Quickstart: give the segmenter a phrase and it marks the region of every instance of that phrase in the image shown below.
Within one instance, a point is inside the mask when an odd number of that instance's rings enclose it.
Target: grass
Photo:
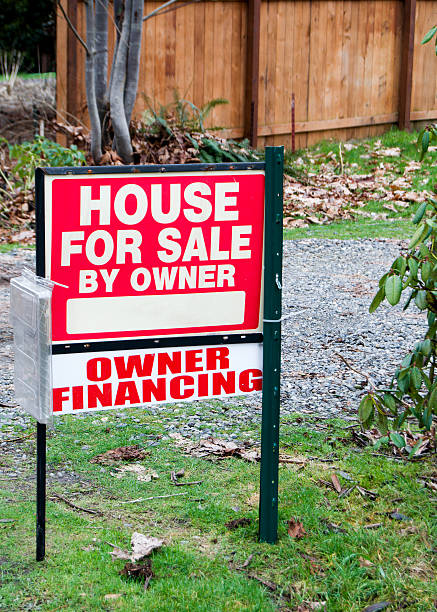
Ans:
[[[394,129],[376,138],[349,142],[355,147],[348,151],[342,146],[342,154],[344,165],[344,172],[348,174],[373,174],[378,167],[394,180],[403,175],[406,165],[412,161],[418,161],[419,157],[417,146],[417,132],[410,133]],[[344,221],[322,226],[311,225],[307,228],[286,229],[283,236],[287,239],[317,238],[340,239],[377,238],[393,238],[402,239],[409,238],[413,233],[410,221],[419,204],[412,203],[409,207],[396,212],[383,208],[383,202],[375,200],[369,202],[362,210],[373,213],[387,213],[387,220],[360,219],[356,221]],[[340,143],[332,141],[325,141],[305,150],[300,150],[293,154],[290,150],[285,152],[285,166],[290,165],[293,174],[316,174],[322,171],[320,166],[332,160],[332,167],[336,166],[339,172]],[[431,151],[424,159],[419,170],[413,174],[412,189],[418,191],[427,190],[433,192],[437,187],[437,174],[436,151]],[[400,148],[400,157],[384,156],[375,157],[371,154],[379,140],[383,149]]]
[[[53,72],[49,72],[47,73],[18,73],[17,78],[26,80],[33,79],[55,78],[57,73]],[[0,76],[0,82],[8,80],[5,76],[1,75]]]
[[[206,419],[227,422],[218,402],[163,407],[157,416],[146,409],[132,409],[121,415],[112,411],[56,420],[48,442],[48,467],[52,475],[48,490],[46,560],[38,565],[34,560],[34,439],[16,443],[24,456],[25,474],[19,479],[4,480],[0,498],[0,517],[14,521],[0,523],[0,610],[37,610],[213,611],[296,609],[305,602],[325,602],[328,612],[361,611],[367,605],[381,601],[392,601],[391,610],[430,611],[437,596],[432,565],[432,539],[436,537],[435,494],[417,478],[436,471],[429,460],[409,464],[354,447],[351,432],[340,419],[321,422],[309,417],[286,417],[281,430],[282,451],[306,462],[280,465],[280,504],[279,539],[276,546],[257,542],[259,466],[235,458],[214,462],[185,455],[165,434],[165,424],[189,419],[191,414],[202,409]],[[110,542],[126,548],[134,531],[165,538],[165,546],[152,555],[154,576],[148,590],[118,574],[125,562],[109,560]],[[89,463],[90,458],[106,450],[139,441],[151,454],[141,463],[160,475],[150,483],[138,482],[133,474],[115,479],[112,468]],[[379,495],[375,501],[363,497],[355,490],[343,498],[323,484],[335,471],[345,487],[351,484],[340,473]],[[259,439],[259,424],[239,423],[227,427],[241,438]],[[203,480],[201,485],[176,488],[170,483],[169,472],[184,468],[186,481]],[[101,510],[105,515],[98,517],[74,510],[52,496],[56,491],[79,506]],[[302,522],[307,535],[296,541],[287,534],[286,521],[292,517]],[[226,521],[242,517],[251,518],[251,525],[230,531],[224,526]],[[124,505],[125,500],[176,493],[187,495]],[[2,470],[12,469],[11,447],[3,447]],[[386,514],[396,510],[411,520],[395,521]],[[247,570],[237,570],[252,553],[253,559]],[[259,579],[276,583],[276,591],[268,590]],[[366,524],[381,524],[375,529],[365,529]],[[109,594],[120,595],[115,599],[104,598]]]

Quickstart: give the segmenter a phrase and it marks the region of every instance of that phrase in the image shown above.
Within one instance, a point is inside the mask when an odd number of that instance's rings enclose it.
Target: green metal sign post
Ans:
[[[259,538],[261,542],[275,543],[277,539],[278,523],[278,487],[279,441],[280,389],[281,344],[281,330],[282,260],[283,224],[283,147],[266,147],[265,158],[265,232],[264,255],[264,314],[263,337],[263,388],[262,411],[260,495],[259,526]]]

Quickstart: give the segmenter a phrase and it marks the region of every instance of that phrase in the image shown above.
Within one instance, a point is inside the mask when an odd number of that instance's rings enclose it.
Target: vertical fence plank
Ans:
[[[411,126],[411,121],[410,117],[411,109],[411,98],[413,70],[414,43],[415,29],[416,0],[404,0],[403,32],[402,37],[402,49],[399,96],[399,129],[409,130]]]
[[[78,96],[79,92],[77,91],[77,72],[78,68],[77,63],[77,48],[78,42],[70,27],[68,28],[67,39],[67,55],[68,59],[67,66],[66,90],[67,94],[67,102],[68,122],[78,116]],[[78,25],[78,6],[77,8],[78,0],[68,0],[67,5],[67,14],[73,26],[77,29]],[[80,92],[84,96],[85,92]]]
[[[248,0],[247,21],[247,54],[246,87],[245,136],[249,138],[251,145],[256,148],[257,147],[258,127],[258,110],[259,70],[260,25],[260,14],[261,0]]]

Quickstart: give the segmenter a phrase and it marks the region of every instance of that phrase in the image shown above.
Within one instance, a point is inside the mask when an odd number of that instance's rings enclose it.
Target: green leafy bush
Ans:
[[[85,155],[73,144],[69,149],[55,142],[36,135],[34,141],[10,146],[9,151],[10,158],[14,161],[13,172],[17,176],[25,190],[29,189],[33,186],[34,178],[34,172],[37,167],[81,166],[85,164]]]
[[[388,272],[382,276],[379,282],[379,289],[368,310],[373,313],[385,299],[392,306],[398,304],[404,292],[410,292],[403,310],[412,305],[427,314],[428,329],[422,341],[418,342],[412,351],[407,354],[395,373],[389,388],[383,389],[374,389],[363,397],[359,410],[359,417],[364,427],[369,428],[374,422],[382,434],[388,434],[394,444],[405,445],[393,432],[403,429],[407,419],[413,417],[420,429],[428,431],[432,429],[433,415],[437,414],[437,223],[437,200],[431,198],[419,206],[413,221],[417,228],[406,251],[394,260]]]

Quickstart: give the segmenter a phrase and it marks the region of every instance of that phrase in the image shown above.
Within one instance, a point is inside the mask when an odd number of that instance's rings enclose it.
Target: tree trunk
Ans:
[[[87,103],[91,127],[91,153],[95,164],[99,163],[102,156],[101,143],[101,124],[96,101],[95,80],[95,28],[94,5],[93,0],[86,0],[86,19],[87,41],[88,51],[86,55],[85,78]]]
[[[107,102],[106,98],[107,82],[108,56],[108,0],[96,0],[95,19],[95,47],[96,51],[95,58],[95,87],[97,107],[101,123],[102,123],[107,109]]]
[[[126,80],[124,94],[124,101],[126,121],[129,127],[133,108],[137,94],[139,74],[141,47],[143,11],[144,0],[132,0],[132,10],[130,24],[130,41],[128,53],[126,72]]]
[[[130,139],[129,128],[126,118],[124,104],[124,93],[126,81],[126,70],[130,32],[130,25],[132,9],[132,0],[126,0],[125,5],[123,24],[121,32],[118,46],[113,65],[109,95],[110,114],[114,131],[114,137],[116,144],[116,150],[125,163],[132,163],[132,147]]]

